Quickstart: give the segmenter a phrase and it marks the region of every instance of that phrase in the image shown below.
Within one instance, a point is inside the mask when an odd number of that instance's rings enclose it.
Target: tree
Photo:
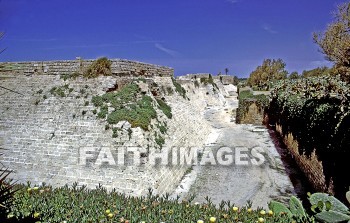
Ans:
[[[227,68],[225,68],[225,74],[228,75],[229,69]]]
[[[322,33],[314,33],[313,39],[320,47],[322,52],[330,62],[331,61],[335,63],[335,69],[336,73],[340,74],[345,81],[350,81],[350,1],[349,3],[345,3],[337,7],[337,11],[335,13],[335,21],[327,26],[326,32]]]
[[[287,78],[288,73],[285,69],[286,64],[284,63],[282,59],[273,60],[269,59],[265,59],[262,65],[257,67],[256,70],[251,73],[247,83],[250,86],[257,86],[259,90],[260,89],[268,90],[271,83],[280,80]]]
[[[330,68],[323,66],[325,67],[320,67],[310,70],[304,70],[302,73],[302,77],[306,78],[308,77],[312,77],[325,76],[330,74],[331,73],[331,69],[328,69]]]
[[[300,77],[298,73],[298,72],[295,71],[291,73],[288,78],[291,79],[298,79]]]

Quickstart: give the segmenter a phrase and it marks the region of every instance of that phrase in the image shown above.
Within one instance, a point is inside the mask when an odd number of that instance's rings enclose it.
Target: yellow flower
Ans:
[[[238,211],[238,207],[235,206],[232,208],[234,212]]]
[[[35,212],[33,215],[34,218],[38,218],[40,215],[40,213]]]
[[[145,221],[141,221],[140,223],[147,223]]]
[[[265,210],[261,210],[260,213],[261,215],[265,215],[266,213],[266,211]]]
[[[34,189],[35,191],[39,189],[39,187],[33,187],[33,191]]]
[[[198,220],[197,223],[204,223],[204,221],[202,220]]]
[[[216,217],[211,217],[210,220],[210,222],[216,222]]]
[[[268,213],[271,217],[273,215],[273,211],[271,210],[269,210]]]
[[[250,209],[249,207],[247,210],[248,213],[251,213],[252,211],[251,207]]]
[[[111,217],[115,216],[111,213],[109,213],[108,216],[109,218],[113,218]]]
[[[264,218],[260,218],[262,217],[258,218],[258,221],[259,223],[263,223],[265,221]]]
[[[29,192],[33,189],[30,188],[28,188],[27,191]]]
[[[110,214],[111,212],[108,208],[105,212],[106,214]]]

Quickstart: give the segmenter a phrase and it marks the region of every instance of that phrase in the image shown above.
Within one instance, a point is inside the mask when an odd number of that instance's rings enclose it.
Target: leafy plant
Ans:
[[[7,215],[14,200],[14,194],[16,193],[16,189],[14,189],[14,185],[8,178],[9,174],[11,174],[11,170],[10,172],[7,168],[4,168],[4,164],[0,163],[1,167],[0,172],[0,218]],[[0,152],[0,156],[4,155]],[[1,151],[4,148],[0,148]]]
[[[337,199],[334,197],[324,193],[315,193],[311,195],[310,194],[309,200],[312,206],[311,207],[312,211],[317,214],[315,214],[315,218],[323,222],[328,223],[333,223],[337,222],[350,221],[350,214],[349,210],[346,205],[345,205]]]
[[[109,192],[104,188],[100,186],[95,189],[89,189],[84,186],[78,186],[75,184],[71,187],[66,186],[57,188],[53,188],[49,186],[34,187],[19,185],[19,191],[15,194],[16,198],[15,202],[10,213],[11,219],[17,220],[21,220],[29,216],[36,217],[37,221],[44,222],[109,222],[190,222],[204,221],[209,222],[215,218],[216,222],[257,222],[260,218],[260,222],[279,223],[291,222],[294,220],[287,215],[281,215],[266,213],[262,208],[252,209],[250,203],[242,207],[237,207],[232,203],[224,201],[218,206],[214,205],[208,197],[204,204],[197,204],[193,203],[194,196],[192,196],[186,201],[181,201],[178,199],[170,199],[168,194],[162,196],[153,194],[151,189],[146,196],[134,197],[119,193],[114,190]],[[309,218],[302,222],[312,222]]]

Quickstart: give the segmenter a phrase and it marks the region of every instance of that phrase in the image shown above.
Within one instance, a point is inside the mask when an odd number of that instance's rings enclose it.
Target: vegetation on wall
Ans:
[[[173,78],[172,77],[172,82],[175,88],[175,91],[185,99],[187,99],[186,92],[186,90],[180,85],[182,84],[180,84]]]
[[[250,90],[240,91],[238,98],[239,99],[239,103],[238,107],[236,111],[236,123],[241,123],[241,122],[248,111],[250,106],[254,103],[256,104],[258,108],[261,113],[264,113],[268,106],[269,102],[268,96],[260,94],[258,95],[253,95],[253,94]]]
[[[218,86],[214,82],[211,74],[210,73],[208,78],[205,77],[201,77],[200,79],[200,83],[206,85],[210,84],[211,85],[212,85],[214,89],[218,89]]]
[[[148,130],[152,119],[157,118],[157,114],[155,108],[156,105],[158,105],[160,109],[168,118],[172,118],[171,108],[164,101],[160,100],[154,101],[150,96],[141,94],[139,87],[136,83],[131,83],[122,88],[121,90],[117,91],[108,92],[103,95],[99,96],[92,96],[92,104],[100,109],[97,113],[97,117],[104,119],[106,119],[109,124],[116,124],[120,121],[128,121],[132,127],[140,127],[145,130]]]
[[[350,184],[350,179],[343,176],[342,171],[348,164],[347,158],[350,157],[350,99],[350,86],[338,77],[330,76],[324,76],[320,77],[316,77],[285,81],[279,83],[272,92],[272,100],[268,109],[269,121],[272,125],[278,124],[282,126],[284,134],[292,133],[298,144],[300,154],[307,154],[309,157],[314,150],[317,156],[322,162],[324,173],[328,184],[332,178],[336,195],[343,194]]]
[[[107,58],[106,57],[102,57],[93,62],[83,74],[84,77],[90,78],[94,78],[102,75],[104,76],[108,76],[112,74],[111,70],[111,66],[112,62]]]

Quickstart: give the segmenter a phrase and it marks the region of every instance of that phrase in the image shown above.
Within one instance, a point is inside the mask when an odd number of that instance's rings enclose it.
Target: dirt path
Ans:
[[[258,167],[251,164],[247,166],[236,165],[235,162],[229,166],[216,165],[194,166],[192,172],[186,176],[180,186],[175,193],[183,198],[192,194],[196,195],[195,202],[205,202],[205,197],[209,196],[214,203],[218,204],[223,200],[228,200],[237,205],[244,206],[248,200],[253,201],[253,207],[267,207],[267,203],[272,199],[284,200],[294,193],[294,189],[278,153],[274,145],[266,128],[249,125],[237,125],[232,119],[231,111],[237,108],[238,102],[236,96],[227,98],[226,107],[212,107],[207,109],[205,116],[208,121],[213,127],[212,140],[207,146],[206,150],[212,150],[214,155],[218,149],[222,147],[236,148],[237,147],[244,147],[249,149],[259,147],[263,149],[264,163]]]

